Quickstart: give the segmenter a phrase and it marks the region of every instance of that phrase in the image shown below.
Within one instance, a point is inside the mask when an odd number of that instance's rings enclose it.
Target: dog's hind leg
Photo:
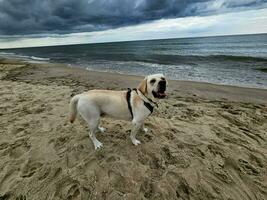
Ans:
[[[99,128],[100,114],[98,108],[95,107],[88,104],[81,104],[81,106],[78,105],[78,109],[80,114],[84,120],[88,123],[90,131],[89,134],[90,138],[92,141],[94,145],[95,149],[101,148],[104,145],[98,140],[97,139],[95,135]]]
[[[91,119],[89,123],[90,131],[89,135],[94,145],[95,149],[101,148],[104,145],[96,138],[95,134],[98,130],[99,119]]]

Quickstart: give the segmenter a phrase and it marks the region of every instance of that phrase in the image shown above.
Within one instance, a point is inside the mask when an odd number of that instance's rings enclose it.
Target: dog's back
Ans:
[[[77,110],[78,110],[80,114],[85,113],[83,114],[91,118],[94,117],[94,118],[98,117],[102,114],[104,114],[115,118],[128,120],[132,118],[131,117],[128,111],[128,109],[126,99],[126,91],[121,91],[101,90],[90,90],[90,91],[77,95],[72,98],[70,102],[70,122],[73,123],[75,119],[77,114]]]

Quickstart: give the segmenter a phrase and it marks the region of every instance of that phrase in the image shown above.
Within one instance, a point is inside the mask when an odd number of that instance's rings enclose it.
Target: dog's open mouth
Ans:
[[[162,99],[166,97],[166,95],[165,91],[159,91],[161,92],[157,91],[159,92],[152,91],[154,98],[157,98]]]

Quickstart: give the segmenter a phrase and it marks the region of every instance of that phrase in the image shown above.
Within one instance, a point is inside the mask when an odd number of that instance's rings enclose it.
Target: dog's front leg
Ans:
[[[135,138],[137,133],[140,129],[141,128],[143,123],[138,121],[133,120],[132,122],[133,126],[132,128],[130,137],[133,144],[136,145],[141,144],[141,142]]]

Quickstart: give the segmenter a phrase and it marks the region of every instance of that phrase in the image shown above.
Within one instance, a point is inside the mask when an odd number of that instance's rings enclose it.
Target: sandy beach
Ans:
[[[95,72],[53,64],[37,64],[14,60],[0,59],[0,165],[0,199],[37,200],[53,199],[57,200],[84,199],[105,199],[109,200],[128,199],[152,199],[211,200],[215,199],[232,200],[263,200],[267,198],[267,90],[184,81],[169,81],[168,97],[159,103],[159,107],[146,121],[145,125],[149,130],[148,134],[140,133],[136,137],[143,143],[138,146],[133,146],[129,138],[130,130],[130,122],[105,118],[101,121],[101,125],[108,129],[105,134],[99,134],[98,138],[105,145],[102,149],[95,151],[88,135],[88,126],[79,116],[73,125],[69,123],[69,101],[71,96],[95,88],[118,90],[135,87],[143,77],[109,73]]]

